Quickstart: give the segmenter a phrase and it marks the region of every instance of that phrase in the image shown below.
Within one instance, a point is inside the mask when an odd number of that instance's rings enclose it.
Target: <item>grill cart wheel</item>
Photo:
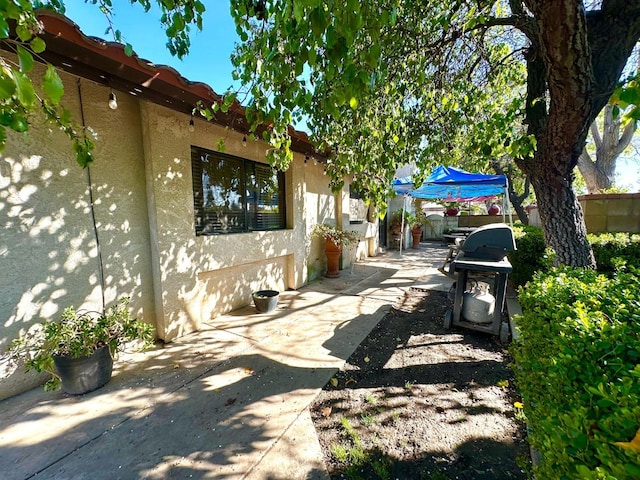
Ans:
[[[500,335],[500,339],[501,343],[506,344],[510,342],[511,338],[509,325],[506,321],[501,324]]]
[[[452,310],[448,310],[445,312],[444,321],[444,328],[448,330],[449,329],[451,329],[452,323]]]

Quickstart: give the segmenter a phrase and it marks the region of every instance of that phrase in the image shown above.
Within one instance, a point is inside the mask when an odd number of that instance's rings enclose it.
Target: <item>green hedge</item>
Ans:
[[[545,246],[543,231],[540,227],[516,225],[513,230],[516,241],[517,250],[509,253],[508,257],[513,267],[513,271],[509,276],[510,282],[518,287],[524,285],[533,278],[534,273],[541,271],[548,271],[553,261],[553,252]],[[588,240],[592,246],[598,271],[610,275],[622,266],[640,268],[640,235],[625,233],[604,233],[600,234],[588,234]]]
[[[640,429],[640,271],[630,268],[631,273],[618,273],[610,277],[588,270],[563,267],[536,274],[525,290],[521,287],[519,298],[524,314],[516,319],[521,336],[511,345],[518,388],[523,399],[524,409],[530,430],[529,441],[541,454],[541,464],[534,470],[537,478],[547,480],[640,479],[640,451],[615,442],[630,442]]]
[[[550,260],[546,252],[546,248],[542,229],[540,227],[516,225],[513,230],[516,243],[517,250],[509,253],[508,258],[513,267],[513,271],[509,275],[509,279],[511,283],[517,286],[523,285],[533,278],[534,272],[542,270],[547,270]]]
[[[604,233],[600,234],[589,234],[587,238],[592,247],[596,261],[598,271],[604,273],[611,274],[622,264],[635,267],[640,269],[640,235],[636,234],[622,233]]]

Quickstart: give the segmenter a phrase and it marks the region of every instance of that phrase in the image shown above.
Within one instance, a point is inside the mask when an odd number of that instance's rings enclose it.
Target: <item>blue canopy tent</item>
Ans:
[[[427,199],[438,199],[451,202],[456,201],[466,201],[481,200],[504,193],[503,202],[503,219],[508,206],[508,182],[505,175],[488,175],[477,173],[472,173],[451,167],[446,167],[441,165],[434,169],[420,187],[416,189],[410,176],[394,179],[393,188],[396,193],[416,198]],[[513,218],[509,209],[510,224]]]
[[[450,167],[439,166],[434,170],[420,187],[411,191],[409,194],[415,198],[434,199],[444,199],[467,200],[478,197],[489,197],[501,194],[506,194],[507,183],[507,179],[505,175],[486,175],[478,173],[472,173]]]
[[[411,177],[405,177],[394,179],[393,188],[396,194],[407,194],[415,198],[448,200],[453,201],[460,201],[472,199],[478,197],[488,197],[507,193],[507,179],[505,175],[488,175],[477,173],[472,173],[451,167],[438,166],[427,178],[420,187],[415,188]]]

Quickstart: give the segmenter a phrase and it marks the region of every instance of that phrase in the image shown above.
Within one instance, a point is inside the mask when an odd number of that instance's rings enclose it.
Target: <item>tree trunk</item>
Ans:
[[[590,129],[596,148],[596,161],[593,160],[585,148],[578,160],[578,167],[585,181],[589,193],[597,193],[610,188],[614,184],[616,165],[616,161],[619,156],[630,143],[635,129],[635,121],[628,122],[620,136],[620,129],[621,123],[619,118],[613,119],[613,106],[609,104],[603,109],[603,127],[602,134],[599,133],[597,122],[593,122]]]
[[[512,195],[510,191],[509,197],[512,205],[520,222],[524,225],[529,225],[529,218],[527,213],[523,207],[522,203],[517,195]]]
[[[585,149],[578,159],[578,168],[585,182],[588,192],[592,194],[611,188],[612,182],[608,175],[598,167],[597,162],[593,161],[588,153]]]
[[[569,184],[559,186],[540,178],[532,179],[538,205],[538,209],[543,227],[546,244],[556,252],[556,263],[570,266],[595,268],[595,259],[586,236],[586,229],[582,210],[575,193]]]

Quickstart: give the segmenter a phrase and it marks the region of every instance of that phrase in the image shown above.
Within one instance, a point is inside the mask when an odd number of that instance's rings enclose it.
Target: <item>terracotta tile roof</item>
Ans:
[[[207,84],[200,82],[191,82],[170,66],[156,65],[134,54],[130,56],[126,55],[123,44],[84,35],[79,26],[68,18],[48,10],[40,10],[37,15],[44,27],[43,38],[48,46],[40,56],[46,61],[67,72],[143,99],[186,114],[191,114],[193,108],[200,101],[207,105],[222,101],[222,96],[218,94]],[[245,118],[243,107],[236,101],[227,112],[216,112],[213,122],[226,126],[242,133],[248,133],[248,125]],[[292,138],[292,148],[301,153],[322,157],[313,148],[306,133],[290,127],[289,132]]]

